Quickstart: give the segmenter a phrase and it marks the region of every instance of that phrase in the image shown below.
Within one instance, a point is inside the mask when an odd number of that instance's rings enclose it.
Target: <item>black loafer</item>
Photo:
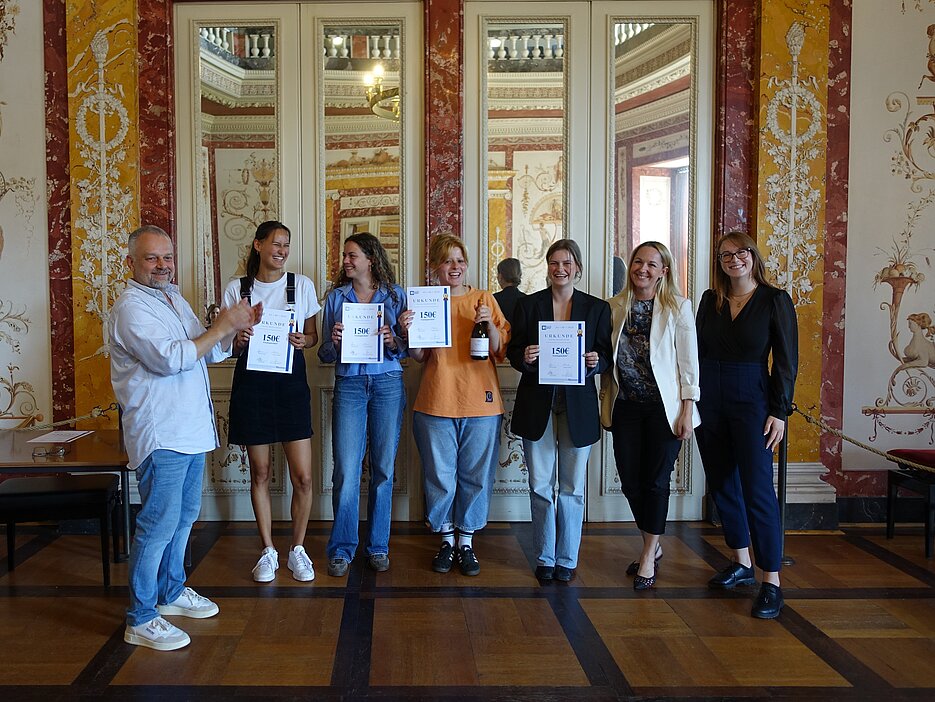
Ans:
[[[746,567],[734,561],[729,567],[723,570],[713,577],[708,582],[708,587],[715,589],[731,589],[738,586],[756,585],[755,572],[753,566]]]
[[[773,619],[778,617],[784,604],[782,592],[780,587],[769,583],[763,582],[751,611],[753,617],[761,619]]]
[[[553,574],[554,579],[561,582],[570,582],[575,576],[575,570],[560,565],[556,565]]]
[[[542,565],[536,567],[535,572],[535,576],[538,580],[543,581],[549,581],[553,580],[554,574],[554,566],[540,566]]]
[[[441,546],[438,552],[434,557],[432,563],[432,570],[439,573],[446,573],[451,570],[454,556],[453,551],[453,546],[445,541]]]

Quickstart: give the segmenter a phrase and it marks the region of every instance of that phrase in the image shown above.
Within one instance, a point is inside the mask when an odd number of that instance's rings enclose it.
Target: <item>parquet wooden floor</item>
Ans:
[[[777,621],[758,621],[748,616],[755,588],[729,592],[707,590],[706,580],[727,561],[718,529],[703,523],[669,524],[656,591],[637,594],[624,571],[640,543],[633,524],[586,524],[576,580],[569,584],[540,584],[534,579],[530,524],[492,524],[474,539],[482,570],[478,577],[434,573],[428,567],[438,542],[418,524],[393,524],[389,572],[375,574],[358,558],[345,579],[329,578],[324,554],[330,523],[311,523],[306,547],[318,566],[314,583],[296,583],[284,564],[290,532],[284,523],[275,528],[283,564],[273,584],[255,584],[249,574],[260,549],[251,523],[199,523],[193,533],[193,567],[188,583],[220,604],[221,615],[207,620],[173,619],[193,637],[189,648],[164,654],[123,644],[126,563],[112,566],[113,588],[102,588],[98,536],[58,535],[53,527],[18,527],[16,570],[0,559],[0,700],[244,700],[277,699],[485,700],[756,699],[779,700],[935,700],[935,560],[925,560],[920,531],[902,527],[896,540],[885,540],[881,527],[847,527],[837,532],[789,533],[785,549],[796,561],[783,572],[786,607]]]

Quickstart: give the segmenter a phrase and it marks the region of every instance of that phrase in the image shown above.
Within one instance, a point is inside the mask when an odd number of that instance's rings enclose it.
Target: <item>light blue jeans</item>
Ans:
[[[205,460],[205,454],[186,454],[160,449],[152,452],[136,470],[142,506],[136,521],[136,530],[130,553],[129,570],[130,607],[127,611],[127,623],[132,626],[147,623],[158,616],[156,605],[173,602],[181,595],[185,582],[184,555],[192,526],[200,511]]]
[[[570,439],[566,412],[558,414],[552,412],[543,436],[539,441],[523,440],[525,459],[528,469],[529,487],[534,543],[538,564],[546,566],[560,565],[569,568],[576,568],[582,531],[587,465],[591,447],[576,448]],[[556,472],[558,479],[558,495],[556,500]]]
[[[367,554],[387,554],[391,520],[394,467],[406,399],[400,370],[374,375],[340,376],[335,377],[332,436],[334,463],[332,503],[335,516],[327,549],[328,559],[341,558],[352,561],[358,545],[360,487],[366,442],[365,437],[369,438],[369,458],[370,480],[368,507],[369,536]]]
[[[448,418],[413,412],[413,432],[423,465],[423,480],[426,505],[426,519],[434,532],[456,529],[474,532],[486,526],[499,451],[501,415],[486,417]]]

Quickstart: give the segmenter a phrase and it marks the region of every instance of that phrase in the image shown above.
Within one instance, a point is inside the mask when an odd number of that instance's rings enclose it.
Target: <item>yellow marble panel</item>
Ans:
[[[497,278],[496,268],[498,263],[505,258],[512,256],[512,248],[508,245],[509,235],[507,220],[508,208],[512,203],[502,195],[510,192],[510,180],[512,172],[504,177],[489,178],[488,185],[488,192],[493,196],[488,199],[488,247],[486,264],[488,281],[487,288],[492,291],[498,291],[500,287]]]
[[[124,263],[126,235],[139,224],[139,186],[137,36],[135,3],[127,0],[72,1],[66,4],[69,121],[74,335],[75,353],[76,415],[85,415],[96,405],[106,406],[113,400],[107,351],[106,321],[127,274]],[[110,416],[105,422],[112,425],[116,419]]]
[[[829,4],[812,0],[788,0],[774,3],[762,3],[759,92],[760,98],[760,129],[758,151],[757,240],[767,260],[768,272],[773,282],[791,291],[798,315],[800,362],[795,401],[803,409],[819,406],[821,371],[821,332],[825,202],[827,82],[828,78]],[[802,422],[795,418],[790,428],[790,461],[811,462],[820,460],[818,436]]]

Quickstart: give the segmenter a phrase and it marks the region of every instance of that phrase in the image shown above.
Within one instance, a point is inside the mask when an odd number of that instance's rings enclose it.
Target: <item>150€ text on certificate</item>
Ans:
[[[584,355],[585,323],[581,321],[560,321],[558,322],[539,322],[539,383],[558,385],[584,385],[586,373]]]
[[[264,310],[262,321],[254,326],[247,352],[246,369],[279,373],[291,373],[293,368],[294,350],[289,341],[289,334],[296,329],[295,312],[286,310]]]

